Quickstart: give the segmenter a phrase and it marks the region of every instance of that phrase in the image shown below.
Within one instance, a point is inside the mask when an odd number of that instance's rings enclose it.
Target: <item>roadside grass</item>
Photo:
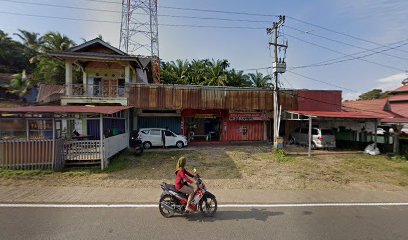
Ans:
[[[132,187],[138,186],[143,187],[157,186],[161,181],[174,180],[175,165],[179,157],[183,156],[187,158],[187,169],[191,171],[195,168],[209,182],[209,186],[220,188],[265,189],[331,189],[352,187],[373,188],[385,186],[408,187],[408,162],[403,158],[388,158],[384,155],[376,156],[365,155],[359,152],[347,151],[328,152],[324,151],[315,151],[311,158],[304,155],[280,153],[273,152],[270,145],[232,146],[203,147],[181,151],[170,149],[163,151],[147,151],[141,156],[136,156],[130,152],[124,151],[110,160],[109,167],[102,172],[99,166],[89,167],[68,168],[61,172],[56,172],[45,170],[10,170],[0,169],[0,183],[11,185],[16,184],[21,180],[20,184],[38,184],[58,186],[106,186],[113,187],[117,186]]]
[[[0,177],[10,178],[15,177],[32,177],[44,175],[53,174],[53,171],[49,170],[13,170],[0,168]]]
[[[126,152],[118,156],[111,160],[109,168],[104,172],[112,173],[108,176],[112,178],[131,179],[148,179],[152,180],[169,179],[174,179],[176,162],[181,156],[185,156],[187,159],[187,169],[192,172],[195,167],[199,173],[204,175],[208,178],[220,178],[222,179],[237,178],[241,177],[232,159],[225,155],[211,156],[205,155],[197,151],[187,151],[168,150],[170,151],[154,152],[146,152],[141,156],[134,156],[131,152]]]

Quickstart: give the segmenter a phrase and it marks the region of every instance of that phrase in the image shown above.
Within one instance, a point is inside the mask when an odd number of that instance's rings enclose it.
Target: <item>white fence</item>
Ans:
[[[119,135],[118,135],[107,138],[106,137],[103,141],[104,145],[104,158],[107,159],[111,157],[122,150],[128,147],[129,139],[129,133],[124,133]]]

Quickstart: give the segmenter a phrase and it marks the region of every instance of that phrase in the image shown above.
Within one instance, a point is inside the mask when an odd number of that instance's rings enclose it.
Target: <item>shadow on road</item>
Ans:
[[[275,212],[264,209],[256,209],[254,208],[249,210],[243,211],[227,211],[219,210],[214,217],[204,217],[200,214],[197,214],[189,215],[185,218],[189,221],[210,222],[212,222],[226,220],[237,220],[235,221],[252,219],[265,222],[270,217],[282,215],[285,213],[281,212]]]

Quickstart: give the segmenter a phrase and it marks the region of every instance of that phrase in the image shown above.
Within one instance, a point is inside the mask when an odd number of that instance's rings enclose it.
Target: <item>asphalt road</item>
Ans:
[[[0,208],[0,239],[31,239],[35,240],[56,239],[198,239],[309,239],[317,240],[324,239],[339,239],[343,240],[360,239],[408,239],[408,206],[385,206],[341,207],[294,207],[272,208],[220,208],[215,218],[203,218],[198,215],[182,216],[166,219],[161,216],[156,208],[14,208],[4,207]]]

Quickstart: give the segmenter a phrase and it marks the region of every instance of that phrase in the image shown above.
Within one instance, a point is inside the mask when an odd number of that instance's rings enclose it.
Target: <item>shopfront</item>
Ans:
[[[183,134],[187,136],[190,142],[215,142],[222,141],[224,132],[223,127],[223,123],[227,120],[228,112],[225,110],[195,110],[190,109],[182,111],[182,124],[183,128],[182,130]]]
[[[229,116],[228,121],[225,122],[225,134],[224,141],[260,141],[267,140],[267,123],[269,119],[265,114],[261,113],[230,113]]]

